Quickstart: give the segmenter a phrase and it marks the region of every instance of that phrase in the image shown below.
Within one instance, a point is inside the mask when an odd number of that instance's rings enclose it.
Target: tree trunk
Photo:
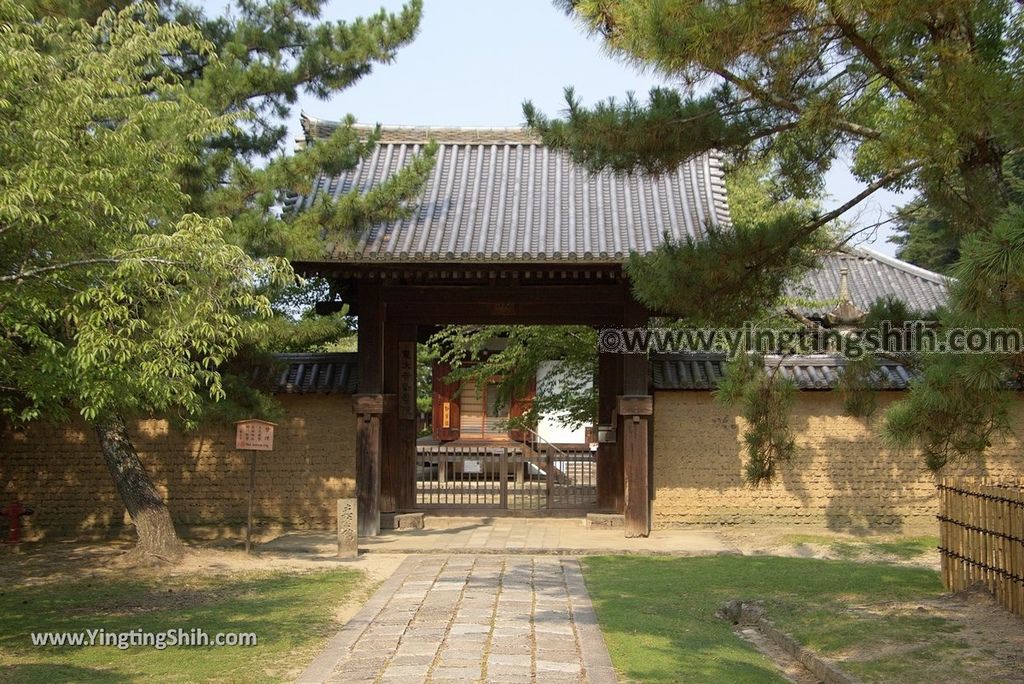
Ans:
[[[132,443],[124,418],[118,415],[95,423],[95,427],[100,443],[105,462],[115,482],[118,491],[136,528],[138,540],[135,552],[141,556],[151,556],[170,561],[178,561],[184,552],[184,547],[178,538],[167,507],[144,468]]]

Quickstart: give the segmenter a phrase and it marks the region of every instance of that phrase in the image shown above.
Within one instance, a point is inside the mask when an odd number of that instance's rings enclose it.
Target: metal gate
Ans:
[[[590,509],[596,504],[596,466],[593,453],[586,449],[571,452],[549,446],[538,452],[526,447],[455,446],[417,446],[416,507],[426,509],[494,509],[514,511],[537,511],[547,509]]]

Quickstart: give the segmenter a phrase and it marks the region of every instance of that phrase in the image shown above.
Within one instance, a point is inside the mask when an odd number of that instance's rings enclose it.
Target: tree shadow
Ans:
[[[22,663],[14,665],[0,666],[0,681],[19,682],[93,682],[105,684],[114,684],[138,681],[138,678],[128,676],[111,671],[105,668],[91,668],[55,663]]]
[[[886,407],[903,395],[898,392],[879,392],[879,409],[871,420],[845,416],[839,395],[835,392],[799,391],[789,420],[797,444],[793,459],[781,465],[775,483],[753,487],[745,481],[744,423],[733,408],[720,404],[705,392],[659,392],[656,398],[655,445],[655,524],[662,527],[680,524],[811,526],[852,534],[898,533],[933,528],[937,511],[936,476],[925,468],[922,456],[913,450],[893,450],[882,443],[879,422]],[[968,463],[947,469],[945,475],[1012,476],[1024,469],[1024,459],[1017,438],[1010,436],[995,444],[985,462]],[[1024,407],[1016,408],[1015,423],[1024,417]]]
[[[129,520],[101,454],[95,434],[79,421],[63,425],[38,424],[0,435],[0,483],[0,502],[18,500],[36,511],[27,521],[24,538],[31,541],[112,539],[134,534]],[[349,395],[286,395],[279,398],[286,414],[275,434],[275,451],[258,454],[254,508],[255,528],[280,527],[320,529],[335,527],[336,499],[355,496],[355,424]],[[248,509],[249,455],[234,448],[234,426],[208,425],[195,432],[181,432],[165,420],[149,419],[132,424],[132,439],[144,466],[168,504],[173,519],[178,527],[208,526],[204,536],[218,538],[237,536],[244,527]]]

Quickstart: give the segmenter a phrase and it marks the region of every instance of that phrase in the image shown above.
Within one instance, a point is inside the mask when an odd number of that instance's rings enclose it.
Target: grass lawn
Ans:
[[[365,575],[355,570],[334,570],[296,574],[262,574],[111,581],[108,576],[64,583],[0,588],[0,680],[20,683],[78,681],[120,682],[275,681],[292,678],[312,659],[331,631],[335,608],[349,596],[362,590]],[[38,647],[31,644],[30,632],[103,629],[110,633],[135,629],[154,631],[200,628],[211,635],[217,632],[253,632],[259,637],[256,647],[170,648],[134,647],[124,651],[112,646],[92,647]]]
[[[714,617],[715,610],[728,599],[763,599],[769,617],[779,627],[822,655],[835,656],[857,650],[857,660],[843,663],[843,669],[868,681],[910,681],[916,673],[926,673],[925,664],[941,664],[943,679],[954,681],[969,680],[971,664],[956,653],[965,646],[957,639],[959,625],[946,619],[910,611],[894,616],[864,608],[888,602],[911,602],[934,599],[943,591],[937,572],[921,568],[799,558],[723,556],[691,558],[639,557],[591,557],[583,560],[587,583],[615,666],[627,678],[640,681],[747,682],[782,681],[772,663],[734,633],[730,624]],[[894,651],[893,644],[907,646]]]

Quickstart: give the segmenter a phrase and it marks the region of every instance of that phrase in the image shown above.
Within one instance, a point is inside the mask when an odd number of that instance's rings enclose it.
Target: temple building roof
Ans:
[[[529,129],[385,126],[375,151],[351,169],[337,175],[319,174],[309,195],[293,198],[286,210],[299,212],[324,196],[338,197],[353,191],[365,192],[399,170],[431,140],[439,142],[437,161],[409,218],[372,226],[348,243],[327,243],[325,256],[315,262],[322,265],[403,268],[403,264],[429,266],[449,264],[458,269],[485,265],[523,267],[569,265],[604,268],[622,264],[631,253],[650,253],[666,240],[701,239],[710,227],[731,227],[721,157],[716,152],[696,157],[669,173],[655,175],[589,172],[574,163],[567,154],[548,149]],[[821,321],[867,311],[876,300],[894,295],[916,311],[929,312],[946,303],[949,281],[943,276],[866,248],[845,246],[823,257],[819,266],[787,289],[787,306],[801,315]],[[340,123],[302,116],[306,145],[331,134]],[[845,290],[840,282],[846,272]]]
[[[298,212],[323,196],[338,197],[354,190],[366,191],[400,169],[431,139],[438,141],[437,161],[410,218],[374,226],[351,244],[329,244],[327,261],[416,262],[620,263],[632,252],[652,252],[666,239],[701,238],[709,226],[729,227],[730,222],[720,155],[714,153],[695,157],[672,172],[656,176],[603,172],[594,175],[573,162],[567,154],[548,149],[526,128],[485,129],[385,127],[376,150],[354,168],[337,175],[320,174],[309,195],[295,199],[290,209]],[[330,134],[338,124],[304,117],[303,125],[308,141]]]
[[[947,304],[949,279],[942,275],[863,247],[844,247],[831,254],[823,256],[818,267],[809,272],[798,282],[786,289],[792,308],[809,317],[824,320],[843,301],[862,311],[867,311],[876,300],[890,296],[900,299],[912,310],[925,313]],[[842,274],[845,269],[847,276],[846,290],[842,291]]]

